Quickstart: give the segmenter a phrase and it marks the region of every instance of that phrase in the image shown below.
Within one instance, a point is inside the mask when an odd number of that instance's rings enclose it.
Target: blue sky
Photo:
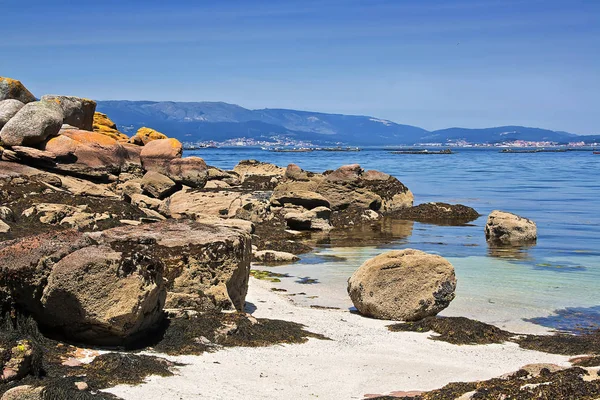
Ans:
[[[0,75],[22,80],[37,97],[47,93],[76,95],[100,99],[199,101],[224,101],[250,108],[289,108],[338,113],[371,115],[429,129],[452,127],[485,127],[512,124],[549,128],[583,134],[600,133],[600,0],[403,0],[185,1],[26,1],[0,0]]]

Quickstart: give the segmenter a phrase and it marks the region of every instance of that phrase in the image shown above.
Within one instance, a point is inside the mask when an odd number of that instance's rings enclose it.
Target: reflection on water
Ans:
[[[389,218],[382,218],[381,220],[368,224],[352,228],[340,230],[334,230],[330,232],[313,234],[313,238],[316,238],[316,244],[321,247],[352,247],[375,246],[382,246],[393,242],[398,244],[405,243],[408,238],[412,235],[413,231],[414,222]]]
[[[526,321],[541,325],[561,332],[578,334],[585,333],[590,333],[600,329],[600,306],[587,307],[589,308],[579,307],[573,307],[557,310],[552,315],[545,317],[540,317],[528,319]]]
[[[488,255],[491,257],[510,260],[519,260],[523,261],[532,259],[528,251],[537,244],[535,243],[530,243],[519,245],[502,245],[494,243],[488,242]]]

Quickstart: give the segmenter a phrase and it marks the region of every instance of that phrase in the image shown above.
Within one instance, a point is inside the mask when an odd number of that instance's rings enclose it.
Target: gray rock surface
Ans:
[[[42,101],[53,101],[60,105],[63,111],[63,121],[64,123],[83,130],[91,131],[93,128],[94,115],[96,107],[96,102],[92,100],[73,96],[50,95],[46,95],[41,98]]]
[[[535,242],[537,239],[537,228],[534,222],[526,218],[505,211],[494,210],[488,217],[485,229],[485,233],[486,239],[490,242],[495,242],[503,244],[514,244]]]
[[[17,100],[13,99],[8,99],[6,100],[0,101],[0,129],[22,108],[25,104]]]
[[[42,142],[49,137],[57,135],[61,128],[63,119],[62,110],[58,104],[51,102],[36,101],[27,104],[16,113],[4,126],[0,131],[0,138],[5,145],[12,146],[31,146]]]

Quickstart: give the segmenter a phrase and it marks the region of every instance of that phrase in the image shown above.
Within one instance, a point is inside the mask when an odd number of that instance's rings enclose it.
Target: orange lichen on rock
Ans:
[[[11,99],[15,99],[25,103],[36,101],[36,97],[18,80],[13,79],[5,77],[0,77],[0,100]]]
[[[70,138],[78,142],[86,144],[98,144],[108,146],[115,145],[117,144],[117,140],[102,133],[98,132],[87,131],[71,129],[66,130],[62,130],[60,134]]]
[[[155,130],[147,127],[143,127],[139,129],[134,137],[132,137],[132,141],[137,144],[140,142],[144,145],[154,140],[167,139],[168,137],[162,133]]]
[[[95,112],[94,117],[93,127],[93,131],[111,138],[117,141],[126,141],[130,139],[124,134],[118,131],[115,123],[105,114],[99,112]]]

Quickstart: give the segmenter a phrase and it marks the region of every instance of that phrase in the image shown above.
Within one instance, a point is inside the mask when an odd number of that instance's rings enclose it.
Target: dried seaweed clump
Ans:
[[[431,339],[438,340],[460,345],[473,344],[483,344],[502,343],[507,341],[514,335],[497,327],[477,321],[462,317],[427,317],[419,321],[389,325],[388,329],[395,332],[405,331],[414,332],[427,332],[432,331],[439,335],[432,336]]]
[[[152,347],[155,351],[172,355],[189,354],[200,354],[206,351],[210,351],[223,347],[260,347],[283,343],[305,343],[308,338],[312,337],[324,340],[326,337],[306,331],[303,325],[288,321],[264,319],[256,319],[241,313],[223,313],[216,312],[190,315],[185,318],[177,318],[171,319],[162,339]]]

